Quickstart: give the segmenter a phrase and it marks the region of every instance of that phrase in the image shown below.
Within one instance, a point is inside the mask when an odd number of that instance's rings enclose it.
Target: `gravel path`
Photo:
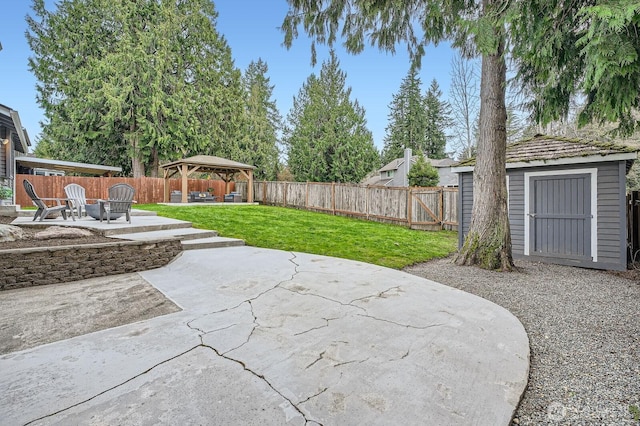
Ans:
[[[505,273],[482,270],[477,268],[456,266],[448,258],[407,267],[405,271],[481,296],[509,310],[522,322],[530,338],[531,360],[529,382],[512,425],[640,425],[640,281],[617,276],[608,272],[527,262],[515,262],[521,272]]]

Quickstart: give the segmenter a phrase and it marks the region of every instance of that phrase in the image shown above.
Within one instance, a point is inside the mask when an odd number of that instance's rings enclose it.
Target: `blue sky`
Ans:
[[[217,22],[217,30],[224,35],[231,48],[236,66],[244,71],[251,61],[260,58],[268,64],[269,70],[268,75],[274,88],[274,98],[284,119],[291,108],[293,98],[311,73],[319,73],[322,61],[328,57],[328,48],[318,47],[318,65],[311,67],[310,42],[302,33],[289,50],[282,46],[283,36],[278,28],[289,8],[285,0],[219,0],[214,2],[219,15]],[[32,55],[24,35],[27,28],[25,16],[32,13],[30,0],[15,0],[3,4],[3,26],[0,37],[3,49],[0,53],[0,103],[18,111],[33,143],[37,140],[40,130],[39,122],[45,118],[36,101],[35,79],[28,69],[28,57]],[[404,46],[399,46],[397,54],[393,55],[369,48],[359,55],[349,55],[339,45],[336,49],[342,69],[347,75],[347,85],[352,88],[352,99],[356,99],[365,108],[368,128],[372,131],[377,148],[382,149],[390,103],[410,65]],[[420,76],[425,91],[434,77],[438,81],[445,100],[448,95],[450,79],[450,64],[454,53],[445,43],[437,47],[430,47],[423,61]],[[46,4],[50,10],[55,7],[55,1],[47,0]]]

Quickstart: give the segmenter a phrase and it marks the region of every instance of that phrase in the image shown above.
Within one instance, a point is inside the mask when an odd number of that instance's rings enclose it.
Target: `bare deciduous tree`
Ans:
[[[456,150],[459,159],[467,159],[474,155],[476,143],[479,109],[479,89],[478,85],[479,77],[477,67],[477,60],[464,58],[461,53],[453,58],[451,65],[451,83],[449,97],[453,121],[452,129],[453,133],[452,147]]]

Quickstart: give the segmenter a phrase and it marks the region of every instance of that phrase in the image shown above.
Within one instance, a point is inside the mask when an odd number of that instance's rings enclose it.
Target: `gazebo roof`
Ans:
[[[168,169],[181,166],[182,165],[199,166],[198,170],[205,172],[215,172],[233,170],[251,170],[255,169],[255,166],[241,163],[220,157],[204,155],[197,155],[161,165],[160,167],[164,169]]]

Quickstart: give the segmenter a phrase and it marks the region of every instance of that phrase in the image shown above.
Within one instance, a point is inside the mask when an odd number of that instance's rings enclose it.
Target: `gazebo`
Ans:
[[[186,203],[188,199],[188,177],[194,173],[217,174],[225,183],[225,190],[228,194],[230,187],[230,183],[237,172],[248,180],[247,191],[247,201],[253,203],[253,174],[254,166],[249,165],[214,156],[199,155],[164,164],[159,167],[163,169],[164,179],[164,202],[169,202],[170,196],[170,188],[168,180],[177,174],[180,174],[182,179],[182,197],[181,202]]]

